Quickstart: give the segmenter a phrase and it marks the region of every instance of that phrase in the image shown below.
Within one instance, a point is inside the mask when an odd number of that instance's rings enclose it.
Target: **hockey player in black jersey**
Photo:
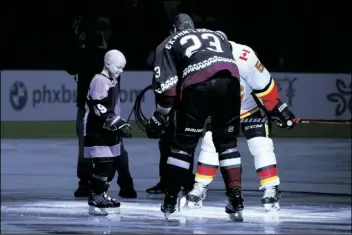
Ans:
[[[195,29],[193,22],[187,14],[177,14],[172,26],[172,35],[165,39],[163,43],[157,47],[155,54],[153,83],[157,104],[157,109],[150,118],[147,129],[147,133],[150,138],[159,138],[169,123],[168,116],[171,108],[175,109],[175,133],[171,145],[171,152],[167,160],[165,182],[165,196],[161,209],[165,214],[166,218],[176,210],[177,196],[186,178],[192,161],[192,156],[203,130],[204,125],[208,117],[212,118],[213,139],[220,159],[226,166],[222,173],[226,188],[227,203],[225,211],[229,214],[238,214],[238,220],[242,220],[241,212],[243,208],[241,188],[241,172],[233,169],[232,161],[240,156],[237,150],[237,137],[239,133],[240,119],[240,86],[238,69],[232,56],[232,52],[228,41],[219,33],[205,29]]]
[[[120,115],[120,105],[117,84],[117,79],[122,72],[126,62],[124,55],[120,52],[116,50],[111,50],[106,53],[104,59],[104,69],[100,74],[96,74],[90,83],[87,102],[89,109],[86,122],[84,144],[85,157],[93,159],[93,174],[90,181],[91,187],[91,194],[88,199],[89,209],[89,213],[95,215],[108,215],[107,208],[115,208],[120,207],[120,202],[113,198],[106,195],[107,187],[107,182],[111,181],[114,175],[115,169],[115,158],[121,155],[121,138],[131,138],[130,131],[131,127]]]

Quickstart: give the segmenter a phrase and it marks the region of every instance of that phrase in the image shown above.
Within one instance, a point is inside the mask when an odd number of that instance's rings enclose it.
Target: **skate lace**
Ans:
[[[276,188],[274,187],[260,187],[260,190],[264,190],[264,194],[263,197],[266,198],[266,197],[270,198],[274,198],[276,194]]]
[[[93,194],[93,200],[97,203],[104,203],[106,201],[104,196],[101,194]]]
[[[101,194],[95,194],[93,195],[94,201],[96,201],[98,203],[107,203],[115,200],[116,199],[112,198],[105,193]]]
[[[113,202],[117,200],[116,199],[109,196],[105,193],[104,192],[103,196],[105,199],[106,200],[109,202]]]
[[[204,192],[205,188],[205,186],[199,183],[195,183],[193,190],[190,192],[190,194],[195,195],[200,195]]]

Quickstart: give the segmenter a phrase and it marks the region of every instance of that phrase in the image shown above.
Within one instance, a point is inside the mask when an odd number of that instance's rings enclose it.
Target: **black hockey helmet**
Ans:
[[[191,17],[188,15],[184,13],[179,13],[173,18],[172,23],[170,30],[170,33],[174,33],[176,32],[185,30],[190,29],[194,29],[194,23]]]

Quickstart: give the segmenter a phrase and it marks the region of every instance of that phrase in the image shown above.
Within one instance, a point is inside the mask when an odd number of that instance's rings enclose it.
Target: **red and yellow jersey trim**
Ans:
[[[240,119],[243,119],[257,112],[258,110],[259,112],[259,107],[255,106],[257,107],[255,107],[248,111],[240,115]]]
[[[258,92],[254,91],[254,92],[258,98],[262,98],[262,97],[267,95],[272,92],[275,86],[276,86],[274,81],[275,80],[271,79],[269,84],[266,87],[264,91],[263,90]]]
[[[264,106],[268,111],[272,111],[273,109],[277,104],[279,99],[279,95],[277,87],[273,79],[271,77],[270,80],[267,86],[264,87],[264,89],[258,90],[253,90],[254,94],[259,98],[262,100]]]

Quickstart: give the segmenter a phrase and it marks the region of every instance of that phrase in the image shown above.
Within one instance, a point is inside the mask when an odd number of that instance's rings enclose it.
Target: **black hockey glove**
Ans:
[[[130,134],[131,128],[131,127],[129,123],[127,123],[127,121],[119,116],[111,116],[107,118],[103,126],[103,128],[107,129],[111,131],[116,131],[118,136],[120,136],[126,138],[131,138],[132,136],[131,132]]]
[[[162,114],[158,111],[155,111],[149,120],[146,129],[147,134],[148,138],[155,139],[159,139],[160,137],[163,133],[165,129],[168,124],[167,117]]]
[[[295,115],[289,109],[287,104],[285,103],[283,103],[279,100],[277,105],[275,107],[270,114],[273,119],[277,122],[277,126],[281,128],[285,128],[289,129],[289,130],[293,128],[295,124]]]

